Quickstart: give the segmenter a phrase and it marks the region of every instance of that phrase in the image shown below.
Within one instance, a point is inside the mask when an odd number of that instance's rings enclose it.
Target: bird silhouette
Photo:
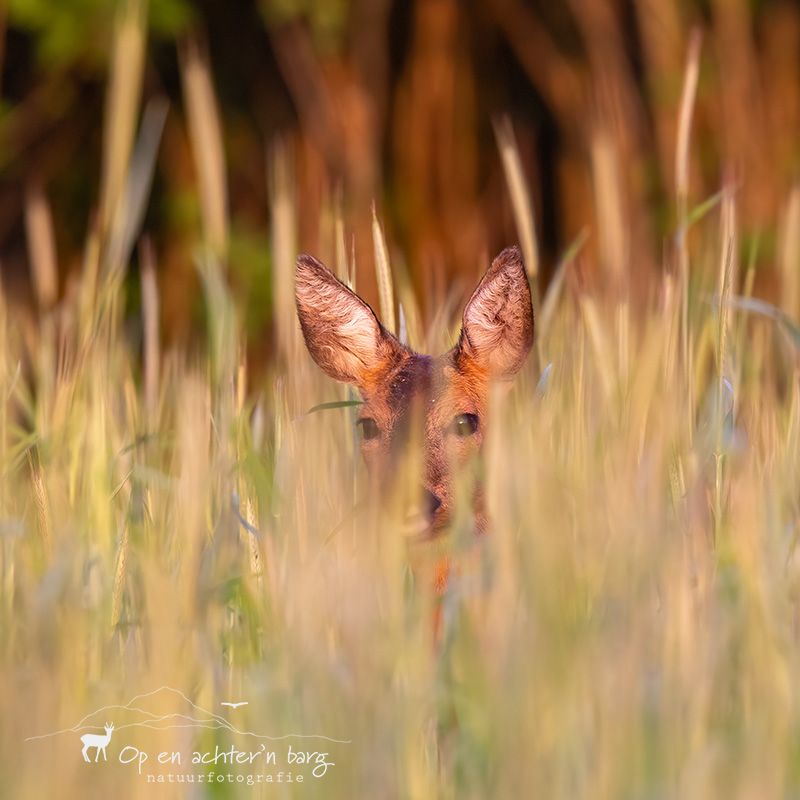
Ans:
[[[247,705],[249,701],[231,702],[224,701],[219,704],[235,709],[241,706]]]

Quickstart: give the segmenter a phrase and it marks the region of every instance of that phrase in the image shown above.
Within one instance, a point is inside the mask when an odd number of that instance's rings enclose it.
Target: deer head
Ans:
[[[416,353],[383,328],[372,309],[312,256],[300,255],[296,267],[296,306],[306,345],[314,361],[332,378],[357,386],[363,399],[357,423],[361,430],[361,449],[368,468],[381,487],[387,487],[398,456],[416,431],[422,444],[424,468],[420,480],[429,535],[445,529],[452,515],[454,498],[453,475],[479,452],[488,427],[487,410],[490,383],[510,380],[522,366],[532,346],[534,327],[530,288],[518,247],[509,247],[496,257],[464,308],[460,337],[453,348],[437,358]],[[476,487],[473,500],[476,526],[480,532],[487,526],[480,486]]]

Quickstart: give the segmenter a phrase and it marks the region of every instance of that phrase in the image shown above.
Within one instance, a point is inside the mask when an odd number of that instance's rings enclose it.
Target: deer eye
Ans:
[[[372,440],[380,436],[380,430],[375,420],[371,418],[365,417],[358,420],[356,424],[361,427],[363,440]]]
[[[469,413],[463,413],[456,416],[451,424],[451,430],[457,437],[467,437],[472,435],[478,430],[478,419],[477,415]]]

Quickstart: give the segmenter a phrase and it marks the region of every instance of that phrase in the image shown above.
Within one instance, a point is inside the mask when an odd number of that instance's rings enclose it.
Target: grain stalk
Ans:
[[[160,370],[159,313],[159,301],[154,248],[150,238],[144,238],[140,248],[140,278],[142,298],[143,358],[145,411],[151,423],[155,418],[158,396],[158,382]]]
[[[510,119],[506,116],[494,120],[494,132],[501,159],[510,197],[524,262],[531,282],[534,302],[534,312],[538,311],[539,306],[538,289],[539,259],[533,203],[528,188],[516,140]]]
[[[393,282],[384,233],[378,220],[374,203],[372,209],[372,234],[375,258],[375,268],[379,297],[381,320],[384,326],[392,333],[397,333]]]
[[[226,259],[228,235],[228,203],[222,125],[215,97],[207,48],[195,37],[190,37],[183,41],[180,50],[181,75],[191,144],[197,175],[205,242],[217,258]]]
[[[694,397],[692,353],[689,320],[689,292],[690,270],[688,243],[689,211],[689,150],[692,120],[698,86],[702,37],[700,31],[696,29],[692,34],[688,49],[679,116],[675,163],[675,181],[678,225],[677,242],[681,305],[681,320],[680,333],[682,362],[686,386],[688,416],[687,421],[688,442],[691,446],[694,426]]]
[[[724,440],[725,431],[726,365],[727,360],[728,324],[730,301],[733,291],[736,238],[735,204],[733,194],[729,191],[725,196],[722,207],[721,252],[719,268],[717,292],[718,302],[718,322],[716,355],[717,375],[716,397],[714,422],[715,438],[714,458],[715,466],[714,493],[714,542],[718,542],[723,518],[723,493],[725,445]]]

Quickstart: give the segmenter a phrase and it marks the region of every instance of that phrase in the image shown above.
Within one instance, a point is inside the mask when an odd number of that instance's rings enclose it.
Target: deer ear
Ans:
[[[352,291],[342,283],[321,263],[309,255],[301,255],[297,258],[295,293],[298,315],[307,348],[317,365],[331,377],[337,380],[354,384],[367,393],[406,350],[399,341],[382,327],[372,309]]]
[[[456,357],[459,362],[470,361],[495,379],[509,379],[521,368],[532,346],[534,335],[534,323],[530,288],[519,248],[515,246],[503,250],[494,260],[465,307],[460,338],[456,350]]]

